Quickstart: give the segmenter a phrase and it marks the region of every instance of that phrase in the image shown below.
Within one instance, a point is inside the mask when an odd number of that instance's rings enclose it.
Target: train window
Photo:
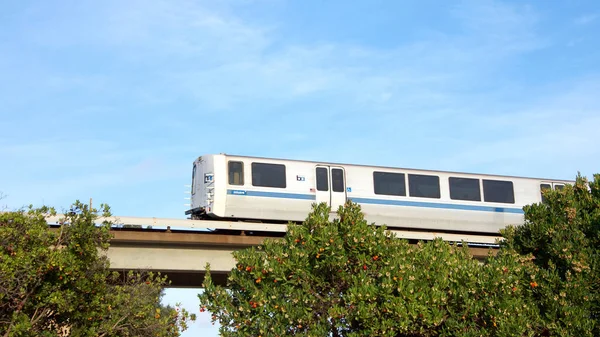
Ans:
[[[272,187],[281,188],[286,188],[286,169],[284,165],[279,164],[257,163],[252,163],[252,186]]]
[[[316,167],[316,186],[318,191],[328,191],[328,176],[327,169],[322,167],[318,167],[317,169]]]
[[[332,179],[332,191],[335,192],[344,192],[344,181],[343,172],[341,169],[337,169],[333,168],[331,171]]]
[[[510,203],[515,203],[514,196],[513,183],[510,181],[484,180],[483,179],[484,200],[487,202]]]
[[[558,190],[563,190],[564,186],[565,185],[555,184],[555,189]]]
[[[450,198],[454,200],[481,201],[480,186],[479,179],[450,177],[449,180],[450,194]]]
[[[374,194],[387,195],[406,196],[405,174],[401,173],[381,172],[377,171],[373,172]]]
[[[542,201],[544,201],[546,200],[543,192],[545,190],[551,190],[551,185],[549,184],[540,184],[540,190]]]
[[[410,196],[428,198],[440,198],[439,176],[408,174],[409,186],[409,192]]]
[[[228,166],[229,184],[234,185],[244,185],[243,168],[243,163],[238,161],[228,161]]]

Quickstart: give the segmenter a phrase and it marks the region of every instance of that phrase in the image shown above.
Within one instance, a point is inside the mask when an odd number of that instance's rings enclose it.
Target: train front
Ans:
[[[192,171],[192,177],[190,209],[185,212],[185,214],[190,216],[190,219],[196,220],[209,218],[211,213],[213,213],[214,203],[215,184],[214,173],[214,156],[201,156],[194,161]]]

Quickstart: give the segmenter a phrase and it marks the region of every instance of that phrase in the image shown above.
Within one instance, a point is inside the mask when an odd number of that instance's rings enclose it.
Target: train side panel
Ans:
[[[210,195],[213,202],[213,206],[209,214],[212,217],[220,217],[218,218],[226,217],[226,192],[227,188],[226,183],[227,176],[226,157],[225,155],[216,155],[213,159],[213,167],[214,171],[212,172],[213,176],[213,180],[210,186],[213,187],[212,192]],[[210,187],[208,187],[210,192]]]
[[[226,188],[225,217],[232,218],[285,221],[301,221],[305,220],[315,199],[313,188],[315,184],[313,167],[310,163],[228,156],[226,166],[228,173]]]
[[[449,174],[433,172],[426,173],[407,170],[384,170],[358,167],[347,169],[348,175],[348,185],[352,191],[348,193],[350,199],[360,204],[367,220],[379,224],[384,224],[388,226],[436,230],[482,232],[495,232],[509,224],[519,224],[523,222],[522,206],[527,203],[538,201],[534,195],[527,195],[525,191],[536,190],[535,183],[520,179],[487,178],[495,180],[512,181],[514,188],[514,203],[492,203],[480,201],[464,200],[454,200],[450,197],[449,186],[449,178],[472,178],[481,180],[478,176],[463,174]],[[390,173],[404,173],[404,192],[396,192],[403,195],[376,194],[373,181],[374,171]],[[438,177],[439,194],[434,193],[429,197],[419,197],[411,196],[408,174],[428,175]],[[483,193],[482,184],[480,181],[478,191],[483,201]]]
[[[347,195],[350,199],[360,204],[368,221],[390,226],[422,229],[497,233],[498,230],[510,224],[518,225],[524,222],[522,206],[541,201],[540,185],[545,181],[536,179],[439,172],[351,166],[347,168],[348,176],[348,185],[351,190]],[[438,194],[427,197],[412,197],[408,174],[427,175],[431,176],[439,187]],[[404,178],[400,179],[403,191],[375,191],[374,172],[397,173],[404,174]],[[491,194],[489,189],[483,187],[490,184],[512,185],[508,190],[514,192],[506,196],[506,200],[488,201],[499,197]],[[474,185],[474,189],[470,191],[457,190],[456,181],[470,180]],[[459,196],[460,191],[468,195]],[[476,194],[469,197],[467,192]],[[403,195],[389,195],[394,193]],[[451,187],[454,194],[451,196]],[[569,183],[564,181],[559,184]]]

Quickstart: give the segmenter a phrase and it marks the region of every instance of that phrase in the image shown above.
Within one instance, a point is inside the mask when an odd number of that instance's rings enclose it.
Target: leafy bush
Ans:
[[[110,237],[110,222],[96,228],[95,221],[99,213],[76,201],[65,217],[65,223],[56,230],[49,229],[45,216],[56,214],[53,209],[45,207],[20,211],[0,213],[0,336],[58,336],[62,335],[83,336],[179,336],[179,328],[186,329],[186,318],[195,318],[184,311],[178,313],[176,309],[160,307],[160,299],[166,279],[152,274],[138,273],[119,274],[110,272],[108,259],[101,253],[108,248]],[[102,216],[110,216],[109,209],[104,206]]]
[[[264,245],[234,252],[237,266],[230,274],[227,289],[213,284],[208,264],[204,282],[205,290],[199,297],[202,309],[213,313],[213,322],[219,322],[222,336],[547,336],[592,336],[598,332],[598,231],[599,185],[597,176],[588,193],[581,178],[575,187],[550,193],[546,203],[526,207],[526,225],[517,228],[509,227],[504,233],[506,239],[497,255],[492,255],[483,263],[474,260],[467,248],[450,245],[440,239],[414,245],[387,232],[385,227],[366,223],[358,205],[349,202],[338,210],[338,218],[329,221],[330,209],[324,204],[316,205],[302,226],[291,226],[282,240],[265,240]]]
[[[503,231],[506,240],[503,244],[503,250],[513,250],[524,256],[531,256],[533,263],[537,268],[535,276],[539,286],[534,294],[533,300],[551,333],[558,336],[571,335],[587,336],[592,335],[600,337],[600,175],[594,175],[594,180],[590,182],[579,174],[573,186],[567,186],[562,190],[553,190],[545,192],[545,202],[525,206],[525,225],[517,227],[512,226]]]

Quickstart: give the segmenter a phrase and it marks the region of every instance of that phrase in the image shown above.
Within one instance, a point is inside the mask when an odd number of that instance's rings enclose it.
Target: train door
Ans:
[[[327,202],[333,212],[337,211],[338,207],[344,205],[346,201],[346,195],[345,172],[343,167],[318,165],[315,170],[316,178],[316,203]]]

